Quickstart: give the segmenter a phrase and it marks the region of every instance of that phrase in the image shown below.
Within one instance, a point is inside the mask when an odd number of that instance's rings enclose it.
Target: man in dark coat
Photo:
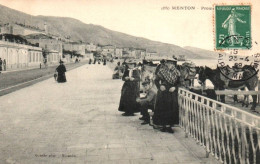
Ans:
[[[126,66],[122,79],[124,82],[121,92],[121,97],[119,106],[118,110],[126,113],[121,114],[124,116],[133,116],[135,112],[140,112],[137,105],[136,99],[140,96],[139,85],[140,77],[140,73],[135,63],[128,63]]]
[[[60,65],[56,68],[56,70],[58,73],[58,75],[57,82],[60,83],[66,82],[66,78],[65,71],[66,73],[66,68],[63,63],[63,61],[60,61]]]
[[[1,57],[0,59],[0,73],[2,70],[2,65],[3,63]]]
[[[157,88],[158,89],[157,94],[155,108],[153,118],[153,123],[156,125],[164,126],[163,127],[160,131],[166,132],[173,133],[173,131],[171,127],[175,124],[179,124],[179,117],[178,100],[177,98],[178,94],[178,90],[180,73],[175,67],[175,65],[177,61],[174,59],[169,59],[167,60],[166,60],[165,64],[160,66],[156,75],[155,81],[154,81]]]
[[[156,98],[156,93],[155,89],[151,86],[150,81],[146,81],[142,83],[145,92],[145,96],[143,97],[137,98],[137,102],[139,106],[142,117],[138,119],[144,120],[144,122],[140,124],[144,125],[147,124],[150,122],[150,117],[148,111],[148,109],[152,109],[150,110],[154,111],[154,107]]]

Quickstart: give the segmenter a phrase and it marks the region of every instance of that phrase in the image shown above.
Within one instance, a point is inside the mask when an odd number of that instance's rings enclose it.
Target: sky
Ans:
[[[214,10],[202,10],[201,7],[211,7],[215,4],[223,3],[226,0],[54,0],[0,0],[0,4],[32,15],[57,16],[66,17],[70,17],[78,19],[85,23],[90,24],[100,25],[111,30],[117,31],[132,35],[166,43],[174,44],[182,47],[187,46],[191,46],[210,50],[214,50],[213,14]],[[257,22],[260,16],[260,0],[240,0],[240,2],[249,3],[253,6],[252,15],[252,34],[254,40],[260,42],[260,30],[260,23]],[[167,7],[172,8],[172,6],[195,6],[195,10],[162,10],[163,7]],[[228,4],[237,3],[237,0],[229,0]],[[259,50],[259,46],[257,44],[254,48]]]

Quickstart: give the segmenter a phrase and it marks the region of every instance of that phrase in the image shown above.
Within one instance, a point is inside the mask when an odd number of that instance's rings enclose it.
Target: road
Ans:
[[[34,68],[30,69],[5,71],[0,74],[0,96],[7,94],[20,89],[31,85],[49,78],[52,77],[54,73],[57,66],[58,65],[51,65],[46,68],[38,69],[40,68]],[[78,67],[87,63],[87,61],[83,61],[79,63],[69,63],[65,64],[67,70],[70,70]]]
[[[107,66],[99,65],[85,65],[66,73],[68,83],[60,84],[56,83],[53,78],[48,79],[33,85],[0,97],[0,164],[27,164],[50,163],[108,163],[133,164],[138,163],[142,164],[147,163],[191,163],[195,164],[202,163],[217,163],[214,159],[204,157],[205,152],[201,146],[197,145],[193,139],[185,138],[183,130],[178,127],[173,128],[177,131],[173,134],[160,132],[147,125],[140,125],[139,115],[131,117],[123,117],[117,110],[120,97],[120,91],[123,84],[121,80],[112,80],[112,71]]]

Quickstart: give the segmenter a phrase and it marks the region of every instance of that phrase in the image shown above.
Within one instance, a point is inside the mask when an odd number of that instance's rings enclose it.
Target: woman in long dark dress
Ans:
[[[124,112],[126,112],[121,115],[126,116],[133,116],[134,114],[135,113],[140,112],[138,106],[136,105],[138,105],[136,101],[137,98],[140,97],[140,91],[139,93],[140,87],[139,88],[140,77],[140,73],[135,63],[128,63],[126,66],[122,79],[124,82],[121,92],[121,97],[119,106],[118,110]]]
[[[173,133],[173,131],[171,127],[175,124],[179,124],[179,117],[178,100],[177,98],[178,94],[178,90],[180,73],[176,68],[174,65],[177,62],[174,60],[169,60],[166,60],[165,64],[161,65],[156,75],[155,84],[158,90],[156,100],[154,113],[153,118],[153,124],[162,126],[164,127],[160,130],[164,132],[166,131],[172,133]]]
[[[66,82],[66,78],[65,71],[66,73],[66,68],[63,64],[63,61],[60,61],[60,65],[56,68],[56,70],[58,73],[58,75],[57,82],[61,83]]]

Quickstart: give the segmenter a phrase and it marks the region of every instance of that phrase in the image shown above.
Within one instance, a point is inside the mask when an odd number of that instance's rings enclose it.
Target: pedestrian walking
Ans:
[[[106,59],[103,60],[103,65],[106,65]]]
[[[4,59],[3,62],[4,71],[6,71],[6,59]]]
[[[66,68],[63,63],[64,63],[64,62],[60,60],[60,64],[56,69],[56,70],[58,73],[57,81],[58,83],[62,83],[67,81],[66,78],[65,71],[66,73]]]
[[[90,57],[89,62],[90,65],[92,63],[92,59]]]
[[[3,62],[1,58],[0,59],[0,74],[2,70],[2,66]]]
[[[168,132],[173,133],[172,126],[179,123],[179,115],[177,93],[178,95],[178,89],[179,83],[180,73],[175,66],[177,64],[177,60],[173,59],[167,59],[164,64],[160,66],[156,75],[155,81],[154,81],[157,88],[158,89],[157,94],[154,113],[153,118],[153,123],[156,125],[162,126],[161,132]]]
[[[121,114],[124,116],[133,116],[135,112],[140,112],[136,100],[140,95],[139,89],[140,73],[136,66],[136,63],[132,62],[128,62],[126,65],[126,66],[122,79],[124,82],[121,92],[121,95],[120,102],[118,110],[125,113]]]
[[[47,70],[47,58],[42,59],[44,60],[44,65]]]
[[[140,124],[143,125],[150,123],[150,117],[148,111],[148,109],[152,109],[150,110],[154,111],[154,107],[156,98],[156,92],[155,87],[154,89],[152,85],[151,87],[150,81],[146,81],[142,83],[145,94],[145,96],[140,98],[138,97],[136,101],[137,101],[139,109],[140,109],[140,114],[141,112],[142,117],[138,119],[145,121],[144,122]]]

